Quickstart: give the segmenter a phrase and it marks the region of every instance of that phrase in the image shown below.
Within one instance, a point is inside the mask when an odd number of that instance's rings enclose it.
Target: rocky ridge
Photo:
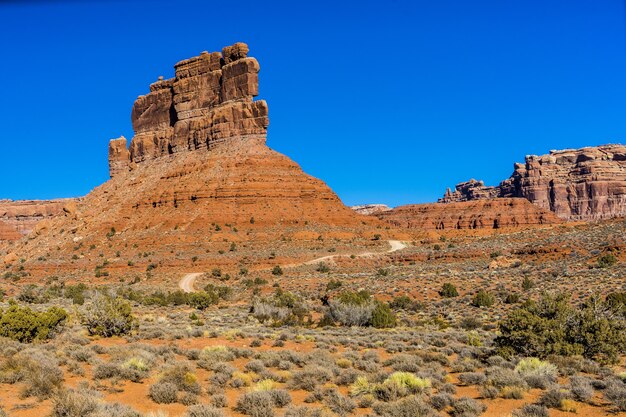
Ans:
[[[527,156],[524,164],[515,163],[513,175],[495,187],[485,186],[482,181],[472,180],[457,184],[455,191],[448,189],[439,202],[448,203],[498,198],[524,198],[543,209],[550,210],[563,219],[574,220],[594,220],[626,216],[626,145],[603,145],[603,146],[553,151],[546,155],[539,156],[533,155]]]
[[[411,205],[397,207],[390,211],[374,214],[380,219],[396,227],[435,231],[491,229],[521,228],[560,223],[564,221],[553,213],[537,206],[524,199],[518,198],[500,198],[496,199],[483,199],[450,203],[446,204],[438,203]]]

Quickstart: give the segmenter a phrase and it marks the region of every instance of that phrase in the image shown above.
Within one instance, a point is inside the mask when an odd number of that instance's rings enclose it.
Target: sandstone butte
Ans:
[[[110,141],[109,164],[111,179],[74,203],[73,207],[56,217],[39,224],[37,230],[15,244],[8,255],[18,253],[30,261],[42,257],[59,269],[69,261],[61,254],[82,253],[86,248],[105,245],[121,252],[132,246],[163,253],[160,261],[167,263],[179,253],[188,252],[210,239],[239,241],[307,238],[313,240],[323,232],[344,233],[348,236],[374,235],[374,226],[382,226],[377,219],[356,214],[342,203],[336,194],[323,182],[304,173],[296,163],[265,145],[269,122],[267,102],[257,101],[259,64],[255,58],[249,57],[247,44],[238,43],[219,52],[207,53],[176,63],[174,79],[161,79],[150,85],[150,92],[137,98],[132,109],[131,119],[135,134],[129,145],[124,137]]]
[[[482,181],[471,180],[457,185],[455,191],[447,190],[440,202],[451,203],[498,198],[524,198],[542,209],[554,212],[558,217],[569,220],[595,220],[626,216],[626,145],[605,145],[596,147],[589,147],[573,150],[550,151],[547,155],[538,156],[534,155],[527,156],[524,164],[516,163],[512,176],[494,187],[485,186]]]

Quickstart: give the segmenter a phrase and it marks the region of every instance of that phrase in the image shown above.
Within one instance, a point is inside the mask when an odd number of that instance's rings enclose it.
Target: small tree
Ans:
[[[448,298],[457,297],[459,294],[456,287],[453,284],[449,283],[444,283],[441,290],[440,289],[439,294],[443,297]]]
[[[199,310],[203,310],[207,308],[212,305],[217,304],[219,300],[219,296],[215,292],[211,291],[204,291],[200,292],[195,292],[188,295],[188,305]]]
[[[27,307],[21,307],[13,302],[6,311],[0,310],[0,337],[6,337],[24,343],[29,343],[38,340],[45,340],[52,336],[64,323],[68,316],[65,310],[54,306],[45,312],[36,312]]]
[[[471,304],[476,307],[490,307],[495,304],[495,296],[485,290],[481,289],[473,298]]]
[[[84,308],[80,317],[82,323],[91,335],[97,335],[105,337],[119,336],[130,332],[133,328],[134,320],[130,304],[121,298],[116,298],[106,294],[96,293],[88,304]]]

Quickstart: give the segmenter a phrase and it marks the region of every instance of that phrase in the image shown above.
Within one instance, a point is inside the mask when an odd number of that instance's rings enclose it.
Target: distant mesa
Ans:
[[[482,181],[472,180],[457,184],[455,191],[448,189],[439,202],[451,203],[498,198],[524,198],[543,209],[552,211],[561,218],[569,220],[594,220],[626,216],[626,145],[603,145],[603,146],[553,151],[546,155],[539,156],[533,155],[527,156],[524,164],[516,163],[512,176],[494,187],[485,186]]]

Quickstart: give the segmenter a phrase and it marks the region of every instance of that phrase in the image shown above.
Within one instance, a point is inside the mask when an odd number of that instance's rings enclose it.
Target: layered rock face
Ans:
[[[356,212],[363,215],[371,215],[391,210],[391,208],[384,204],[368,204],[364,205],[353,206],[350,208]]]
[[[221,143],[253,137],[264,138],[269,124],[267,105],[265,101],[252,101],[258,94],[258,74],[260,67],[255,58],[247,57],[248,47],[243,42],[223,48],[222,52],[204,52],[199,56],[178,62],[175,66],[175,77],[167,80],[160,80],[150,85],[150,94],[138,97],[133,106],[131,118],[135,135],[130,143],[130,148],[127,153],[124,137],[111,141],[109,149],[109,161],[110,173],[113,177],[121,172],[133,169],[136,164],[153,159],[186,151],[209,150]]]
[[[527,156],[524,164],[515,163],[513,175],[496,187],[486,187],[483,183],[473,180],[458,185],[453,193],[449,189],[440,201],[446,203],[487,199],[496,197],[501,198],[522,197],[544,209],[552,211],[561,218],[573,220],[594,220],[622,216],[626,215],[626,145],[606,145],[597,147],[590,147],[573,150],[550,151],[549,155],[537,156]]]
[[[0,200],[0,241],[11,241],[16,240],[30,233],[40,221],[53,218],[63,213],[66,205],[73,200],[67,198],[66,200],[30,201],[22,201]]]
[[[438,203],[400,206],[390,211],[376,214],[378,218],[398,227],[414,229],[447,231],[452,230],[495,229],[518,228],[559,223],[563,221],[553,213],[537,206],[522,198],[501,198],[497,199],[465,201],[445,204]]]

